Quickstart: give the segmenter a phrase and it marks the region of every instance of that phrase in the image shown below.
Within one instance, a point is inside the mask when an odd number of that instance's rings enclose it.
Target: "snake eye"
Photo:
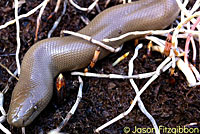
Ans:
[[[38,106],[36,104],[33,108],[35,109],[33,110],[37,110],[38,108]]]

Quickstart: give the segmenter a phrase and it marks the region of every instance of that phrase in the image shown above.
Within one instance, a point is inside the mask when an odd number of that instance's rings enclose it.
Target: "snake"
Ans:
[[[53,37],[39,41],[32,46],[30,48],[26,53],[22,61],[21,72],[17,83],[13,90],[10,104],[7,116],[7,120],[9,124],[15,127],[24,127],[30,124],[44,109],[51,100],[53,92],[53,83],[54,79],[60,72],[71,71],[86,67],[92,60],[94,53],[98,46],[86,40],[70,35],[69,36],[59,37]],[[101,41],[106,38],[113,38],[132,31],[155,30],[163,29],[170,25],[175,20],[179,13],[179,8],[175,0],[138,0],[130,3],[121,4],[111,7],[103,11],[99,14],[86,26],[77,33],[79,33],[87,35],[94,39]],[[125,42],[131,39],[140,37],[142,36],[132,35],[120,40],[104,43],[114,48],[120,47]],[[106,57],[110,52],[104,48],[100,48],[101,53],[100,54],[99,59]]]

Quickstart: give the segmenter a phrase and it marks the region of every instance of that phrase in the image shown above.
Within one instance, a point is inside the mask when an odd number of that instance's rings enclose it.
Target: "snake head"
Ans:
[[[18,96],[14,98],[16,99],[12,99],[8,113],[8,115],[7,119],[9,124],[16,127],[21,127],[29,125],[33,120],[39,114],[37,110],[38,110],[38,106],[37,102],[34,98],[29,92],[29,94],[21,92],[16,95]]]
[[[17,127],[23,127],[29,125],[39,114],[46,106],[50,100],[51,96],[51,95],[40,92],[38,91],[44,91],[44,89],[41,89],[41,88],[45,88],[44,86],[40,86],[40,90],[36,90],[38,89],[38,86],[30,88],[28,88],[20,87],[20,90],[18,85],[18,82],[13,92],[9,109],[7,117],[7,120],[10,125]],[[21,89],[23,88],[23,90]],[[44,99],[45,98],[47,99]]]

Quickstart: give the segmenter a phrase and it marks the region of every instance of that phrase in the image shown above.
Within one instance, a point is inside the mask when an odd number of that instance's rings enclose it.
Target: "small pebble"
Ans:
[[[114,89],[116,86],[116,84],[112,82],[111,81],[108,85],[108,89],[111,90],[109,89]]]

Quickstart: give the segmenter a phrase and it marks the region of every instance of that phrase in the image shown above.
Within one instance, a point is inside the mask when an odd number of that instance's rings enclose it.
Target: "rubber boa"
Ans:
[[[56,37],[43,40],[38,42],[31,47],[26,53],[22,62],[21,71],[18,82],[15,87],[13,91],[10,105],[8,113],[7,118],[8,123],[16,127],[23,127],[29,125],[47,105],[52,97],[53,91],[53,79],[59,72],[70,71],[82,68],[87,66],[90,62],[93,56],[95,50],[97,46],[85,40],[72,36],[65,37]],[[179,12],[179,8],[175,0],[142,0],[134,2],[125,4],[118,5],[107,9],[102,12],[93,19],[86,27],[79,31],[80,33],[88,35],[97,40],[101,40],[105,38],[109,38],[116,37],[122,34],[133,31],[148,30],[154,30],[163,29],[170,25],[174,21],[177,16]],[[132,36],[119,41],[111,42],[106,44],[114,47],[118,47],[124,42],[133,38],[136,38],[140,36]],[[101,48],[100,60],[110,53],[106,50]]]

